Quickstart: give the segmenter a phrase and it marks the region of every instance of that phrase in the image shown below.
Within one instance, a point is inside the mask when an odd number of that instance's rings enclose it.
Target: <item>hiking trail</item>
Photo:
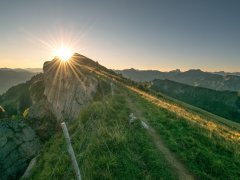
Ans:
[[[169,150],[169,149],[165,144],[160,135],[156,132],[154,128],[149,125],[147,120],[142,114],[141,110],[137,108],[136,104],[132,101],[130,96],[128,95],[126,95],[129,106],[132,111],[137,117],[141,122],[143,126],[147,131],[150,136],[158,149],[162,154],[168,163],[171,168],[175,173],[178,179],[181,180],[193,180],[195,179],[193,175],[189,172],[185,165],[176,157],[174,153]]]

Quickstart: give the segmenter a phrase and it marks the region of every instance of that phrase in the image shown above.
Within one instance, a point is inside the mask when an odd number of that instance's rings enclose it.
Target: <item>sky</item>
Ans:
[[[120,0],[87,0],[20,0],[0,0],[0,67],[19,68],[34,68],[41,67],[44,62],[53,59],[53,50],[62,45],[69,47],[74,51],[86,56],[97,61],[108,68],[117,69],[133,68],[140,69],[153,69],[165,71],[176,69],[186,70],[191,69],[201,69],[207,71],[240,71],[240,0]]]

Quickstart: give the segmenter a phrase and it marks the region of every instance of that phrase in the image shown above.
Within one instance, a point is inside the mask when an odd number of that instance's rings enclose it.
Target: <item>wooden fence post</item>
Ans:
[[[114,96],[114,85],[112,81],[111,82],[111,95]]]
[[[69,154],[71,158],[72,164],[74,168],[76,174],[77,180],[81,180],[81,176],[77,161],[75,155],[74,151],[71,144],[71,140],[69,135],[67,127],[64,121],[62,124],[61,122],[61,125],[65,138],[67,146],[67,149]]]

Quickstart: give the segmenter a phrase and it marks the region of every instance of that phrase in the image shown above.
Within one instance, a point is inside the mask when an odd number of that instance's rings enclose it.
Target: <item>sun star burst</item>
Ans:
[[[55,49],[53,53],[55,57],[56,56],[59,57],[60,60],[65,62],[69,60],[73,54],[72,50],[70,48],[66,47],[59,47],[61,48],[57,48],[56,51]]]

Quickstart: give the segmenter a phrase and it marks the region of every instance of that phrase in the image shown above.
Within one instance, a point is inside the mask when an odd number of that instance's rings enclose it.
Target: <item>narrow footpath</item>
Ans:
[[[149,125],[147,120],[143,115],[140,109],[137,108],[137,107],[128,95],[126,95],[126,98],[129,106],[132,111],[136,117],[140,120],[142,124],[145,128],[153,140],[153,141],[158,149],[162,154],[167,161],[169,165],[173,171],[177,175],[179,180],[194,180],[194,176],[190,173],[183,163],[178,159],[174,153],[169,150],[160,136],[155,130],[154,128]]]

